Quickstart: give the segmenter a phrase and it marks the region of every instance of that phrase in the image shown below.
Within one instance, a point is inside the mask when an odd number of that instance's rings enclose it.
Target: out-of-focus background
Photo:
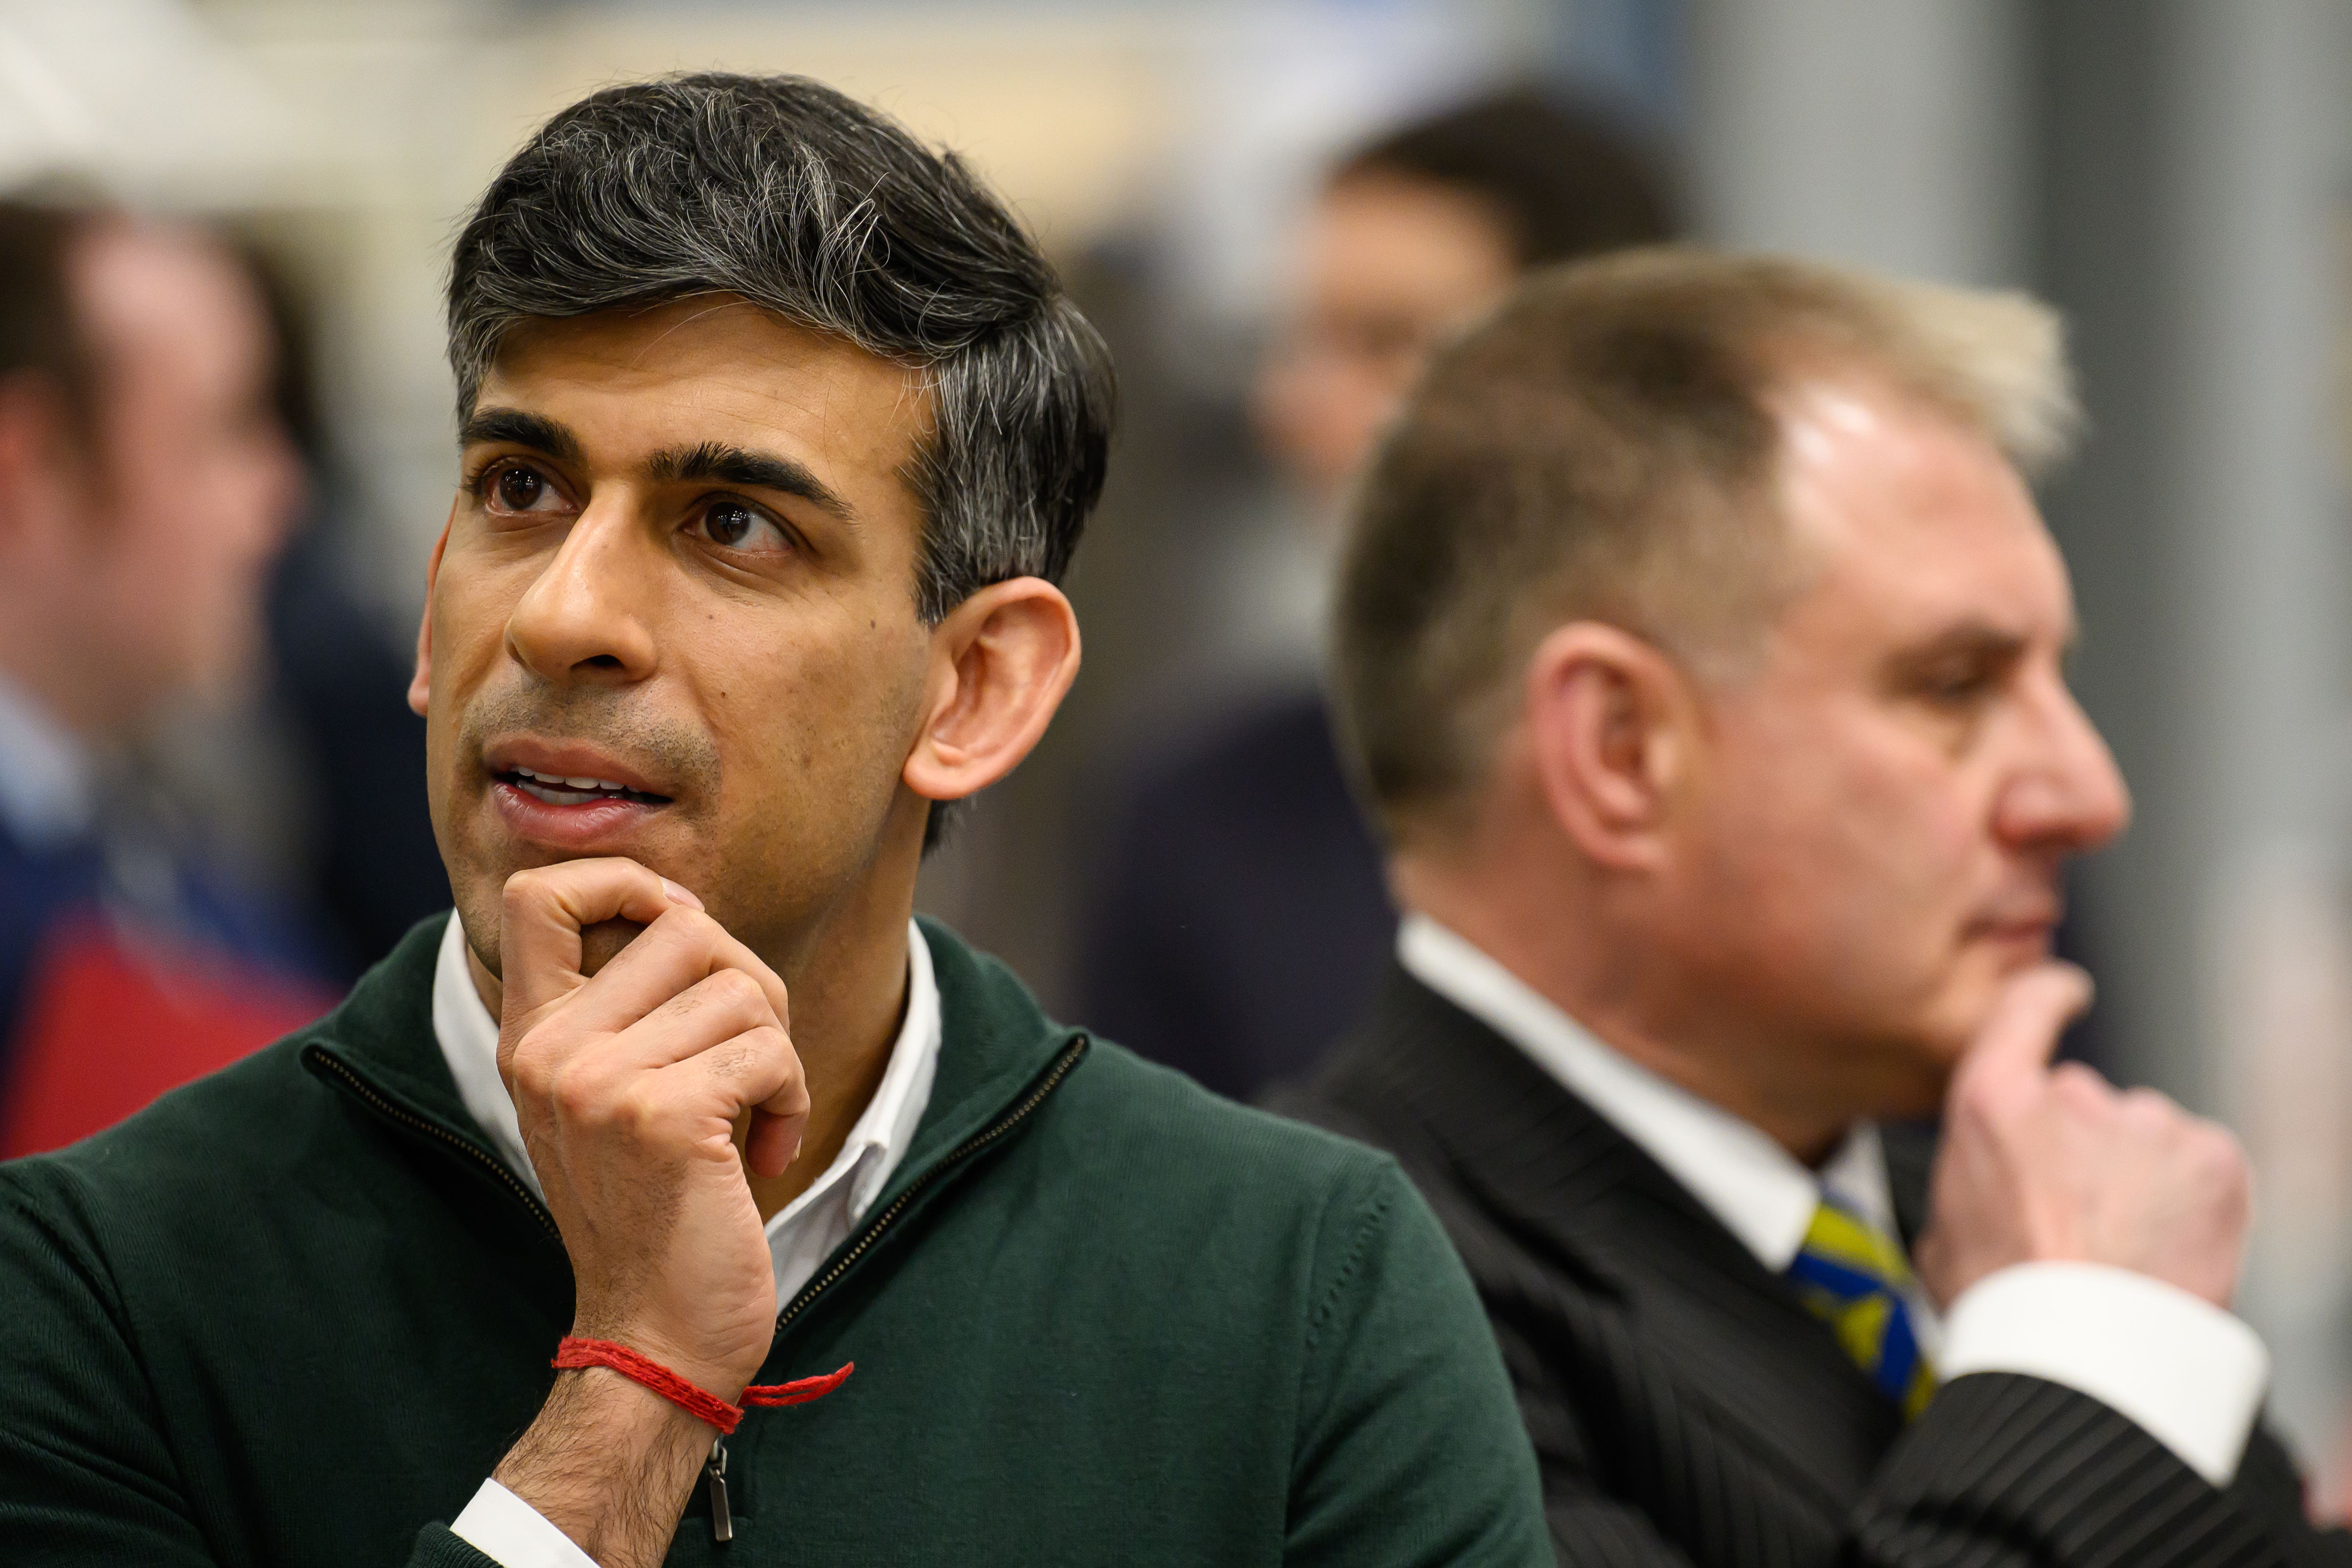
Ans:
[[[2067,312],[2091,422],[2083,455],[2045,493],[2082,604],[2078,688],[2137,793],[2137,825],[2080,875],[2068,941],[2101,982],[2091,1052],[2117,1077],[2155,1084],[2238,1128],[2260,1167],[2262,1221],[2245,1304],[2278,1356],[2274,1407],[2342,1503],[2352,1465],[2352,579],[2345,532],[2352,426],[2352,8],[2336,0],[2146,0],[2127,5],[1993,0],[1257,0],[1244,5],[1034,0],[604,4],[518,0],[0,0],[0,186],[74,184],[218,226],[259,263],[298,372],[281,398],[310,474],[303,525],[272,578],[269,658],[141,742],[133,773],[150,809],[314,938],[307,973],[331,986],[446,895],[424,824],[417,730],[398,701],[429,546],[451,503],[455,456],[437,301],[448,237],[498,163],[548,113],[597,84],[678,68],[784,69],[819,76],[964,152],[1042,235],[1119,360],[1126,411],[1109,491],[1073,576],[1087,666],[1064,717],[1024,770],[972,810],[926,873],[922,901],[1011,961],[1057,1009],[1077,1009],[1106,907],[1102,865],[1155,825],[1131,784],[1227,716],[1313,688],[1329,503],[1267,455],[1261,371],[1303,284],[1302,224],[1332,161],[1395,126],[1507,88],[1569,103],[1656,166],[1687,233],[1963,282],[2032,289]]]

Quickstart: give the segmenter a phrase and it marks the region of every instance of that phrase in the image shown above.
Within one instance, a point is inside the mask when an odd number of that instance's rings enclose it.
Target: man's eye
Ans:
[[[1946,706],[1965,706],[1981,700],[1992,690],[1995,682],[1990,675],[1980,671],[1963,674],[1953,674],[1929,679],[1925,688],[1928,700]]]
[[[698,521],[699,531],[712,542],[733,551],[770,551],[788,548],[789,542],[780,527],[757,509],[741,501],[722,499],[713,501],[704,510]]]
[[[546,477],[531,468],[520,465],[507,465],[488,476],[488,489],[497,510],[518,513],[549,510],[561,504],[561,498]]]

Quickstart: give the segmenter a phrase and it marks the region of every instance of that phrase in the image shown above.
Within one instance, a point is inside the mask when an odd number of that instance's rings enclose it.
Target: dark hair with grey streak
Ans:
[[[566,317],[709,292],[731,293],[923,374],[932,399],[932,426],[909,475],[926,511],[915,593],[919,615],[933,625],[980,587],[1017,576],[1061,577],[1103,484],[1115,390],[1108,352],[1024,228],[952,153],[929,150],[894,121],[809,79],[708,73],[610,88],[557,114],[502,169],[456,243],[447,299],[449,342],[461,420],[468,416],[506,332],[520,320]]]

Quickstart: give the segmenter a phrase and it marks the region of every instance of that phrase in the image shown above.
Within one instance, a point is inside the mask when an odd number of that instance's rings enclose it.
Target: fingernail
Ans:
[[[693,892],[666,878],[661,878],[661,884],[666,894],[672,902],[698,910],[702,910],[705,907],[702,902]]]

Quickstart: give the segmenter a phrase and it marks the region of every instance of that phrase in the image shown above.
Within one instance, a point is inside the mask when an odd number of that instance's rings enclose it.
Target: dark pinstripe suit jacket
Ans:
[[[2303,1523],[2299,1475],[2275,1440],[2258,1432],[2232,1487],[2218,1491],[2138,1426],[2087,1395],[2023,1375],[1976,1374],[1950,1382],[1908,1429],[1789,1288],[1634,1144],[1499,1036],[1401,971],[1392,969],[1369,1022],[1309,1084],[1276,1094],[1272,1107],[1386,1147],[1412,1175],[1453,1236],[1486,1301],[1540,1461],[1554,1541],[1562,1563],[1652,1568],[1806,1568],[1813,1564],[2095,1565],[2352,1564],[2352,1543]],[[1908,1226],[1917,1224],[1927,1152],[1890,1142],[1889,1167]]]

